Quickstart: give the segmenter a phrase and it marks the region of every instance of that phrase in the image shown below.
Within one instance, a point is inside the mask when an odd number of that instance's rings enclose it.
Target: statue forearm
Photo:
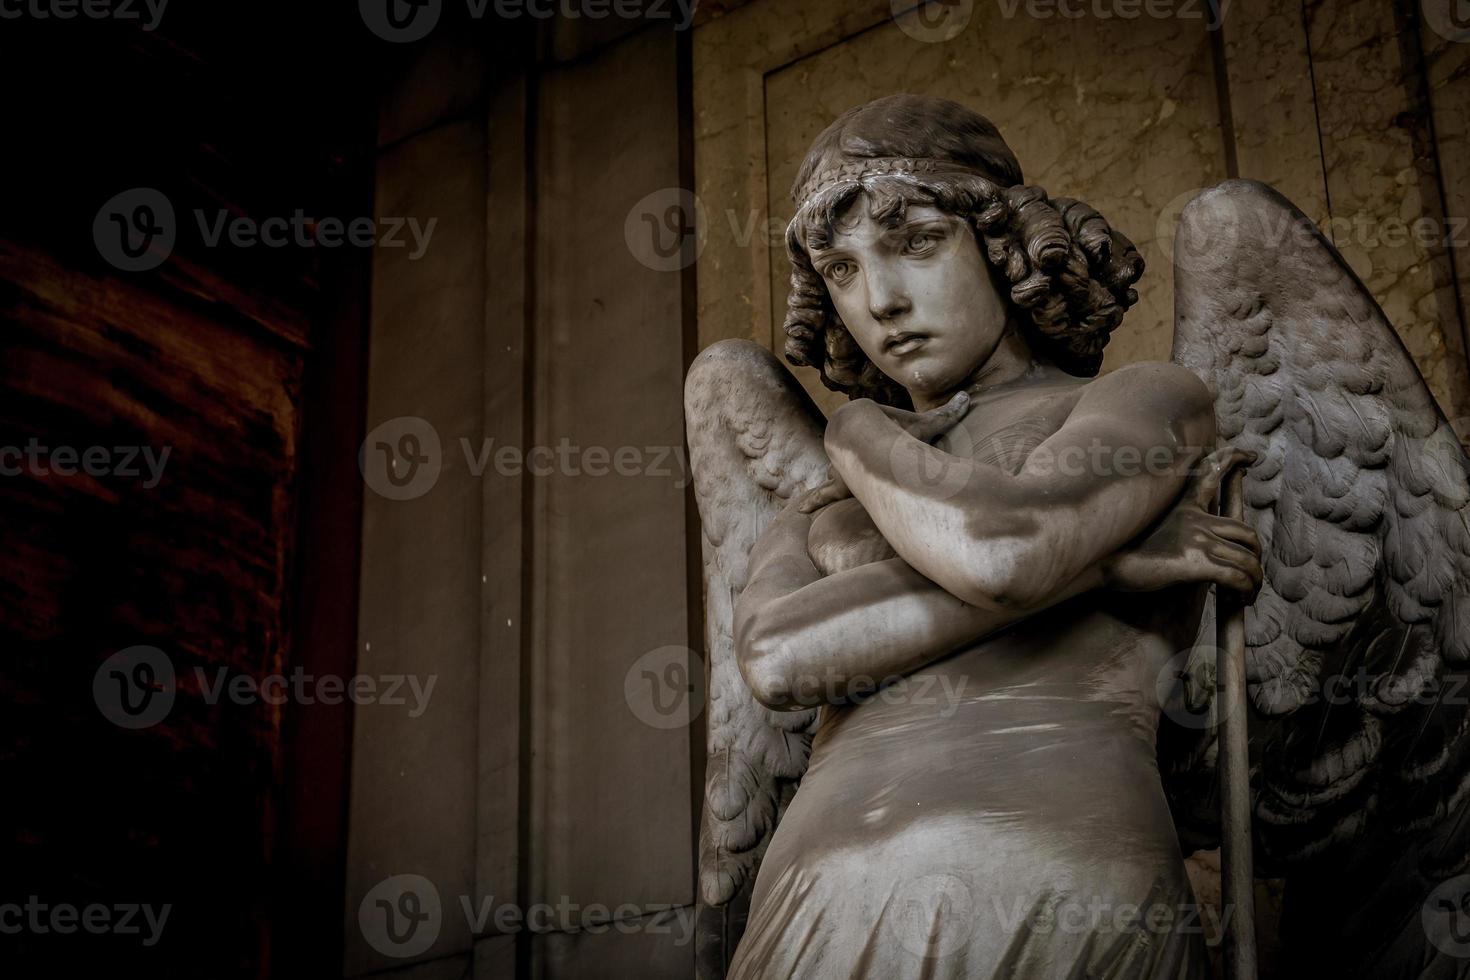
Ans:
[[[1013,477],[993,466],[951,454],[909,436],[872,403],[854,402],[835,412],[827,431],[826,446],[835,468],[896,552],[915,568],[965,602],[994,610],[1026,609],[1046,601],[1049,594],[1066,586],[1091,560],[1063,569],[1057,560],[1077,553],[1058,544],[1076,535],[1077,515],[1060,500],[1021,492]]]
[[[1089,567],[1108,559],[1160,518],[1180,498],[1191,460],[1214,441],[1214,420],[1207,392],[1184,369],[1153,365],[1121,369],[1083,392],[1064,425],[1033,450],[1018,473],[946,452],[908,434],[873,403],[860,400],[838,409],[829,423],[824,443],[834,468],[896,553],[921,573],[969,604],[995,609],[1027,609],[1046,602]]]
[[[737,603],[735,622],[736,654],[748,684],[761,702],[775,709],[800,709],[864,694],[1052,605],[1102,584],[1101,570],[1091,569],[1037,607],[994,610],[965,604],[897,558],[869,564],[824,578],[808,578],[809,561],[790,553],[761,567]]]

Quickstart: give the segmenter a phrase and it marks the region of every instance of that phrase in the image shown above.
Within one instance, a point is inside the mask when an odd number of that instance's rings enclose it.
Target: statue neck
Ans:
[[[1008,324],[991,352],[965,380],[950,390],[929,395],[909,391],[916,412],[927,411],[945,404],[959,391],[966,390],[973,397],[989,389],[1020,380],[1048,366],[1032,350],[1029,344],[1012,325]]]

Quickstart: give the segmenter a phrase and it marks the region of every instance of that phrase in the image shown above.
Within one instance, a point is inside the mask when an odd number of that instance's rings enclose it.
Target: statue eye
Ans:
[[[905,241],[905,249],[910,252],[922,252],[932,247],[938,239],[932,232],[926,231],[913,234]]]
[[[827,265],[822,271],[824,277],[835,282],[840,282],[846,279],[855,271],[852,263],[845,260],[838,260]]]

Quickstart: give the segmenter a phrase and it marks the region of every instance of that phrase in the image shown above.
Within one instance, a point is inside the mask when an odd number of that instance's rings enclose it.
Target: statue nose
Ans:
[[[907,299],[896,298],[880,303],[870,303],[870,312],[875,320],[881,321],[893,319],[908,311],[910,307]]]
[[[898,283],[887,279],[870,279],[868,286],[868,303],[871,316],[878,321],[890,320],[908,311],[911,307],[911,302]]]

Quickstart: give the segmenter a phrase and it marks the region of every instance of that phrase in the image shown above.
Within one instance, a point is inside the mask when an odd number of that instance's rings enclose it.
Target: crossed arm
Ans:
[[[811,520],[795,503],[780,514],[752,552],[749,580],[735,608],[735,645],[742,673],[758,699],[771,708],[794,709],[842,698],[907,673],[1068,598],[1113,582],[1115,555],[1181,500],[1191,455],[1214,440],[1213,407],[1203,386],[1187,370],[1169,365],[1141,365],[1122,370],[1088,386],[1065,424],[1015,473],[947,454],[915,438],[870,402],[856,401],[835,412],[825,437],[832,464],[900,557],[821,577],[806,549]],[[1182,581],[1223,581],[1248,588],[1260,577],[1250,530],[1207,514],[1208,503],[1180,510],[1185,525],[1153,534],[1162,553],[1138,557],[1145,569],[1129,568],[1135,587],[1157,587]],[[1153,453],[1149,467],[1064,465],[1064,461],[1099,444],[1121,459]],[[962,467],[962,480],[921,481],[918,467]],[[1196,505],[1215,492],[1215,479],[1189,503]]]
[[[1189,370],[1170,364],[1148,363],[1129,366],[1087,385],[1064,424],[1033,451],[1017,474],[971,459],[957,459],[906,434],[870,402],[852,402],[835,413],[825,436],[830,461],[897,553],[922,574],[966,602],[992,609],[1031,608],[1063,588],[1087,567],[1116,551],[1155,521],[1181,495],[1191,458],[1215,442],[1213,403],[1202,383]],[[957,470],[940,483],[920,479],[939,466]]]
[[[777,710],[798,709],[870,692],[874,687],[914,671],[982,637],[989,635],[1047,606],[1102,584],[1102,566],[1092,565],[1046,603],[1034,608],[995,610],[967,604],[917,572],[904,558],[891,558],[823,577],[808,555],[807,543],[812,517],[789,505],[774,521],[753,551],[749,582],[736,604],[734,624],[737,656],[743,676],[758,700]]]

